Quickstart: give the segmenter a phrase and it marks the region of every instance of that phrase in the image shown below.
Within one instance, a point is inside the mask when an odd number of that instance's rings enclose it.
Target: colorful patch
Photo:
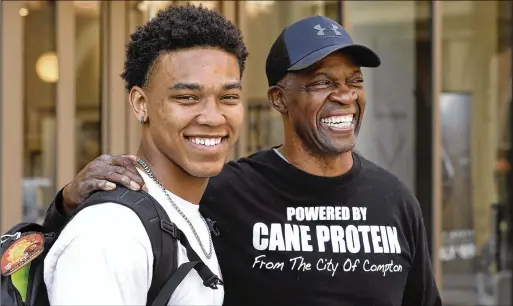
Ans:
[[[0,263],[1,273],[4,276],[8,276],[18,271],[29,263],[44,251],[44,236],[40,233],[25,233],[13,242],[9,246],[2,255]]]

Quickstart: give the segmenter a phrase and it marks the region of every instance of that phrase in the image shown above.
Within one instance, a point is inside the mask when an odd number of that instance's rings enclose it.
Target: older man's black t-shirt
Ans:
[[[354,165],[349,172],[339,177],[319,177],[304,172],[289,164],[272,150],[266,150],[227,164],[219,176],[211,179],[200,205],[201,214],[216,221],[220,229],[220,235],[213,238],[225,285],[224,306],[260,305],[393,306],[437,306],[441,303],[432,272],[420,207],[414,196],[395,176],[358,155],[353,153]],[[63,220],[52,206],[46,220],[47,225],[55,225]]]
[[[272,150],[267,150],[228,164],[219,176],[211,180],[200,205],[200,212],[218,222],[221,232],[214,242],[225,284],[225,305],[332,305],[371,306],[406,305],[410,306],[441,305],[431,268],[420,207],[414,196],[395,176],[358,155],[353,154],[354,164],[349,172],[339,177],[329,178],[310,175],[289,164]]]

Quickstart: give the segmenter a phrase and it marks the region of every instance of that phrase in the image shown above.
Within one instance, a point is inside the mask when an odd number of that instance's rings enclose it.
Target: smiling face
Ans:
[[[229,53],[216,49],[195,48],[171,52],[160,56],[154,66],[146,89],[134,88],[131,93],[131,101],[144,101],[139,104],[132,102],[138,120],[143,116],[148,119],[143,127],[143,137],[147,137],[162,154],[192,176],[201,177],[210,177],[218,174],[222,169],[230,149],[236,141],[243,121],[244,111],[240,97],[241,93],[240,72],[237,57]]]
[[[299,137],[303,146],[313,153],[323,156],[328,155],[338,155],[352,150],[356,143],[356,136],[365,108],[365,96],[363,86],[363,75],[360,69],[350,57],[340,52],[336,52],[328,56],[313,66],[301,71],[289,74],[278,84],[283,90],[282,100],[286,109],[280,110],[285,116],[285,123],[290,125],[290,130]]]

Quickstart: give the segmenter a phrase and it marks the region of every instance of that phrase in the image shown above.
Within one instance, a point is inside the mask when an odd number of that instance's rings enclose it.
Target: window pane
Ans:
[[[101,79],[100,58],[101,51],[100,44],[100,1],[75,1],[75,12],[76,34],[75,45],[76,81],[76,170],[79,171],[83,168],[91,161],[100,155],[101,149],[101,127],[100,122],[101,90],[100,83]]]
[[[445,303],[449,305],[511,305],[511,294],[506,298],[511,289],[510,276],[504,272],[511,267],[507,261],[507,232],[508,227],[506,209],[512,188],[507,182],[509,168],[507,159],[511,144],[509,132],[511,121],[511,19],[512,5],[510,1],[442,1],[443,21],[442,69],[443,83],[441,102],[441,113],[444,155],[444,187],[442,247],[439,254],[443,264],[444,286],[443,290]]]
[[[430,101],[430,88],[429,84],[431,59],[429,2],[399,1],[348,1],[346,5],[348,30],[356,42],[364,44],[375,50],[383,61],[379,68],[363,68],[367,103],[362,126],[357,143],[356,150],[365,157],[397,175],[411,190],[416,191],[416,123],[416,109],[418,104],[427,105]],[[429,116],[427,112],[422,116]]]
[[[283,135],[281,118],[278,112],[271,108],[267,98],[267,92],[268,86],[265,71],[265,64],[268,53],[273,43],[285,27],[303,18],[314,15],[323,15],[336,20],[338,15],[337,1],[246,1],[238,3],[243,11],[242,30],[249,54],[243,79],[244,84],[244,92],[248,105],[246,116],[249,128],[247,154],[275,145],[281,144]]]
[[[189,3],[197,6],[201,5],[204,7],[217,11],[219,11],[219,1],[140,1],[138,5],[138,9],[145,14],[147,19],[151,19],[156,15],[158,11],[167,7],[172,4],[175,5],[185,5]]]
[[[219,12],[219,1],[188,1],[188,2],[189,3],[193,5],[199,6],[200,5],[206,8]],[[187,1],[183,1],[186,3]]]
[[[51,1],[27,1],[23,10],[24,28],[24,141],[23,200],[24,222],[41,222],[46,208],[45,204],[50,203],[55,194],[55,166],[56,145],[55,141],[56,89],[56,83],[58,79],[58,75],[56,51],[55,6]]]

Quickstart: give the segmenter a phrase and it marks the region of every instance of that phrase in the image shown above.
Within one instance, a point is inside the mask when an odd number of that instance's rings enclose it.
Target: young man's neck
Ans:
[[[144,144],[142,142],[137,152],[137,157],[141,158],[148,166],[154,175],[167,190],[179,197],[193,204],[199,204],[208,183],[208,178],[201,178],[192,176],[166,157],[166,156],[155,147],[150,149]],[[138,165],[140,169],[145,170]]]
[[[278,150],[291,164],[303,171],[313,175],[327,177],[333,177],[342,175],[348,172],[353,167],[353,159],[351,151],[343,153],[339,155],[331,157],[325,156],[321,156],[314,154],[303,146],[298,140],[294,141],[290,141],[285,140],[283,145]]]

